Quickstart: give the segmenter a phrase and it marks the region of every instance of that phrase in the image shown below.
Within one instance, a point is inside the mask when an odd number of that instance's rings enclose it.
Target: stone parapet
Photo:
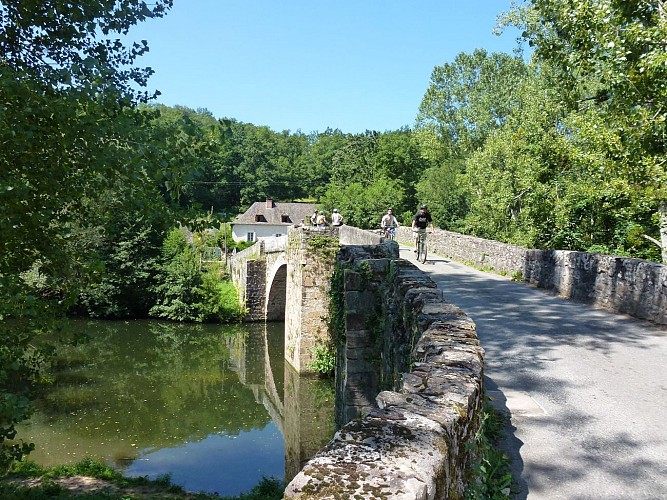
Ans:
[[[287,260],[285,328],[286,329],[285,358],[300,374],[312,372],[311,364],[314,360],[316,348],[328,345],[328,316],[329,312],[327,308],[330,283],[339,246],[337,231],[332,229],[316,230],[309,230],[301,228],[289,228],[287,240]]]
[[[326,447],[318,453],[287,486],[284,499],[333,499],[337,498],[404,499],[463,498],[466,472],[473,458],[470,443],[479,427],[483,403],[483,351],[477,339],[474,323],[457,307],[446,302],[432,280],[407,261],[379,255],[383,248],[390,253],[395,247],[383,244],[373,248],[345,247],[339,257],[346,267],[344,275],[345,310],[345,336],[338,357],[337,379],[337,416],[345,423]],[[338,408],[342,392],[343,408]]]
[[[560,250],[535,250],[437,229],[428,239],[430,251],[449,258],[493,271],[550,291],[567,298],[596,305],[611,311],[626,314],[662,325],[667,325],[667,266],[658,263],[637,259],[598,254]],[[411,228],[399,227],[397,233],[398,240],[412,242]]]

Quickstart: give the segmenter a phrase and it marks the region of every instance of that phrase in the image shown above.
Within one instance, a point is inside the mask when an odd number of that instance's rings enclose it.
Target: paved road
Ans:
[[[485,350],[485,386],[511,413],[507,442],[503,443],[513,460],[513,471],[519,487],[518,499],[667,499],[667,330],[648,323],[562,299],[496,275],[481,272],[433,255],[421,268],[428,272],[443,292],[447,301],[460,306],[475,321],[480,340]],[[412,250],[401,246],[400,256],[414,262]]]

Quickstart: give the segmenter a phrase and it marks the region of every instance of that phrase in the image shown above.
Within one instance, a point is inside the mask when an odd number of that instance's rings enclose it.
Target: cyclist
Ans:
[[[434,227],[430,213],[428,211],[427,205],[423,204],[425,205],[421,205],[420,210],[413,216],[412,223],[412,229],[415,234],[415,247],[414,252],[417,253],[417,249],[419,240],[419,236],[420,232],[425,233],[429,223],[431,227],[431,232],[434,232]]]
[[[399,224],[396,218],[393,214],[392,208],[388,208],[386,214],[382,217],[381,222],[381,227],[383,234],[387,237],[395,237],[395,228],[399,226]]]

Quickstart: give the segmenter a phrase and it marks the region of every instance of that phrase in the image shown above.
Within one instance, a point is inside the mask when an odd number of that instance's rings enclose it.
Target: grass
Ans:
[[[499,447],[499,443],[502,438],[508,415],[495,409],[487,400],[484,410],[481,427],[476,435],[472,445],[477,458],[472,468],[472,476],[466,491],[466,500],[507,500],[511,498],[513,483],[510,466],[511,462],[509,458]]]
[[[190,493],[171,483],[169,476],[164,476],[152,481],[144,477],[136,478],[128,478],[100,462],[88,458],[76,464],[43,468],[30,461],[15,462],[12,471],[0,480],[0,497],[4,500],[52,500],[76,498],[78,500],[108,500],[112,499],[125,500],[160,499],[218,500],[282,500],[284,488],[283,482],[272,478],[265,478],[251,490],[238,496],[224,497],[216,494],[198,493]]]

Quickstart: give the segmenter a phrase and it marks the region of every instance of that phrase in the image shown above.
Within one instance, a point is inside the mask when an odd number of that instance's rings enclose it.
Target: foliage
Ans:
[[[149,310],[152,316],[178,321],[201,321],[199,296],[197,292],[202,284],[202,275],[197,257],[194,251],[187,243],[185,233],[179,228],[175,228],[168,235],[163,244],[162,259],[154,292],[157,298],[156,304]]]
[[[452,160],[431,167],[425,170],[416,185],[417,196],[420,204],[427,204],[435,224],[440,228],[452,231],[461,231],[463,227],[463,221],[469,209],[469,194],[463,177],[465,170],[463,162]],[[407,224],[411,223],[406,215],[402,223]],[[416,207],[409,216],[416,212]]]
[[[417,136],[422,148],[428,157],[439,160],[457,158],[464,158],[470,153],[481,148],[489,134],[504,124],[507,119],[517,108],[518,103],[513,92],[523,79],[527,71],[526,65],[520,57],[499,53],[488,54],[484,49],[477,49],[471,54],[461,53],[457,55],[454,62],[435,67],[432,73],[430,84],[420,105],[417,126],[419,132]]]
[[[628,222],[638,224],[646,236],[662,244],[662,260],[667,262],[667,167],[667,111],[662,104],[667,100],[665,39],[667,35],[664,7],[658,2],[639,2],[621,3],[609,0],[580,3],[557,0],[534,0],[507,14],[503,22],[520,26],[527,40],[534,46],[537,60],[554,68],[556,84],[561,91],[568,108],[571,129],[563,129],[579,157],[596,158],[597,166],[586,175],[591,184],[612,183],[604,199],[623,199],[621,206],[604,207],[614,220],[605,222],[604,230],[617,241],[595,241],[612,249],[635,252],[632,234],[622,229]],[[647,256],[652,252],[639,248],[639,253]],[[603,137],[612,140],[605,142],[595,139]],[[589,145],[583,138],[594,138]]]
[[[472,467],[472,476],[468,483],[465,494],[466,499],[477,500],[498,500],[509,499],[512,487],[512,477],[509,466],[510,460],[498,446],[498,442],[502,437],[503,429],[507,416],[495,409],[487,401],[482,417],[480,428],[476,433],[471,445],[476,456],[476,459]]]
[[[345,304],[344,279],[345,267],[336,263],[331,277],[328,298],[328,305],[329,309],[328,320],[328,332],[333,342],[336,346],[340,346],[344,344],[346,335],[345,322]]]
[[[238,293],[230,277],[225,274],[219,266],[215,265],[209,267],[202,277],[202,285],[200,291],[201,299],[203,304],[202,309],[205,315],[202,321],[211,321],[234,322],[241,321],[246,311],[239,302]]]
[[[489,54],[480,48],[471,54],[460,53],[454,61],[435,68],[432,73],[430,84],[420,106],[416,127],[415,140],[419,145],[423,156],[430,160],[430,166],[417,182],[417,192],[421,203],[428,203],[436,223],[444,229],[461,230],[466,227],[464,220],[471,208],[472,199],[480,195],[469,185],[466,176],[468,158],[483,149],[488,138],[507,123],[511,116],[519,110],[521,102],[517,92],[529,71],[527,66],[520,57],[503,54]]]
[[[332,342],[331,345],[320,344],[313,346],[313,360],[309,366],[310,369],[319,374],[326,377],[333,377],[335,373],[336,363],[336,349]]]
[[[322,205],[326,207],[336,207],[344,216],[347,224],[366,229],[378,228],[382,217],[386,212],[388,207],[392,207],[397,212],[406,206],[404,191],[400,181],[381,177],[366,185],[356,182],[351,182],[344,185],[338,185],[330,184],[322,199]]]
[[[202,266],[200,255],[187,241],[185,232],[180,228],[174,228],[168,235],[163,244],[161,262],[154,291],[157,298],[156,304],[150,309],[151,316],[177,321],[239,321],[245,312],[238,300],[238,294],[231,280],[217,264]]]
[[[142,115],[136,112],[135,104],[150,95],[133,90],[135,85],[143,86],[152,70],[132,68],[137,57],[147,50],[145,43],[127,46],[112,37],[126,34],[130,26],[151,17],[161,17],[171,5],[171,0],[159,0],[150,4],[126,1],[38,2],[30,0],[12,0],[0,3],[0,125],[0,196],[0,253],[0,320],[4,329],[0,344],[0,445],[14,435],[13,425],[29,416],[30,385],[41,377],[41,365],[48,351],[35,348],[37,336],[55,340],[57,331],[51,321],[75,301],[81,286],[87,283],[98,268],[96,260],[74,240],[72,228],[85,219],[82,215],[85,199],[96,200],[98,194],[117,182],[136,187],[139,194],[146,179],[145,165],[135,149],[128,147],[140,134]],[[12,456],[17,457],[29,449],[5,448],[2,454],[4,460]]]
[[[326,259],[334,259],[339,249],[339,244],[338,239],[326,234],[312,234],[306,240],[308,248]]]
[[[170,212],[159,198],[153,198],[153,203],[146,203],[135,209],[131,209],[137,204],[133,200],[120,197],[114,193],[107,197],[103,205],[106,209],[99,221],[96,230],[90,231],[80,228],[76,229],[76,242],[81,242],[90,239],[89,248],[95,252],[95,258],[99,260],[100,268],[97,278],[82,290],[76,310],[89,316],[105,318],[146,317],[150,308],[155,303],[155,297],[150,291],[155,279],[162,241],[167,227],[171,223]],[[88,211],[89,222],[94,219],[94,207],[90,207]]]
[[[250,490],[249,492],[242,494],[237,497],[221,497],[225,500],[281,500],[283,497],[285,486],[283,482],[274,478],[263,478],[261,482]]]

